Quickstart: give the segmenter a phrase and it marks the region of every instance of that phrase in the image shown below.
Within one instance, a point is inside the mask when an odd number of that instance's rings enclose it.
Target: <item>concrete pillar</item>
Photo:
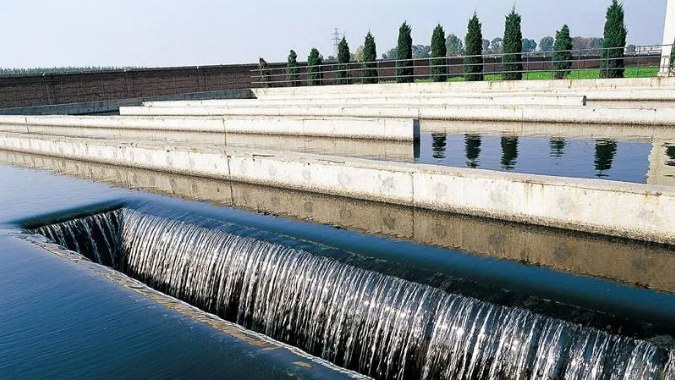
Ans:
[[[663,38],[662,44],[664,45],[662,48],[662,54],[660,75],[665,76],[669,75],[669,70],[671,63],[670,57],[675,36],[675,0],[667,0],[667,5]]]

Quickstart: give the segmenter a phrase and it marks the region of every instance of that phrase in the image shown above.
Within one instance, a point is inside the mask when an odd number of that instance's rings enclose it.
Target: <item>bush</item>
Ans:
[[[483,38],[481,29],[482,27],[476,14],[474,13],[468,24],[467,33],[465,39],[465,47],[464,70],[467,81],[483,81],[483,68],[482,45]]]
[[[397,48],[397,55],[396,72],[397,82],[402,83],[414,82],[413,72],[414,74],[414,68],[412,58],[412,44],[411,29],[407,22],[404,22],[399,29],[398,43]]]
[[[447,55],[446,45],[445,44],[446,40],[443,27],[439,24],[433,31],[431,43],[431,58],[430,63],[432,66],[431,71],[433,80],[436,82],[442,82],[446,81],[448,72],[446,55]]]
[[[625,26],[623,5],[616,0],[613,0],[607,11],[604,29],[604,38],[603,49],[601,55],[602,58],[600,70],[600,78],[624,78],[624,48],[626,44],[627,31]]]
[[[505,28],[503,43],[502,72],[502,80],[521,80],[523,68],[522,61],[522,43],[521,20],[521,16],[515,12],[515,9],[512,9],[511,13],[506,17]]]
[[[563,25],[562,30],[557,31],[553,48],[554,51],[552,59],[553,60],[554,76],[555,79],[563,79],[570,73],[572,65],[572,58],[573,60],[572,51],[573,45],[568,25]]]
[[[321,66],[319,66],[323,64],[323,59],[319,52],[316,48],[312,48],[308,57],[307,63],[308,67],[307,69],[308,77],[308,81],[309,85],[321,85],[323,82],[323,71]]]

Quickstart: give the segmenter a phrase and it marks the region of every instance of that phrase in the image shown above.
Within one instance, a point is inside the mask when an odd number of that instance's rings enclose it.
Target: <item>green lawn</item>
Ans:
[[[659,71],[659,67],[627,67],[625,71],[625,78],[653,77],[657,75]],[[570,79],[598,79],[600,74],[600,69],[589,69],[587,70],[574,70],[565,78]],[[553,72],[547,71],[543,71],[541,72],[534,72],[524,73],[523,79],[528,80],[549,80],[553,79]],[[501,81],[501,75],[497,74],[486,74],[484,78],[485,81]],[[449,82],[461,82],[465,81],[465,78],[461,76],[456,76],[448,79]],[[419,79],[415,82],[430,82],[430,79]]]

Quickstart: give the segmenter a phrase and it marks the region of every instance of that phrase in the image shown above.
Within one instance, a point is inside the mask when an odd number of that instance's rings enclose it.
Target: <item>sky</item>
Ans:
[[[412,27],[413,43],[429,45],[433,28],[440,22],[446,32],[464,37],[468,20],[475,10],[481,20],[484,38],[500,37],[503,33],[505,15],[514,7],[521,14],[523,36],[538,41],[545,35],[554,36],[556,30],[567,22],[573,36],[602,37],[605,13],[610,0],[343,0],[333,2],[324,0],[28,0],[1,0],[0,14],[0,67],[107,66],[168,66],[229,64],[257,62],[259,56],[270,62],[285,61],[290,48],[295,50],[303,62],[312,47],[317,47],[325,57],[333,53],[332,33],[335,27],[345,35],[353,52],[361,43],[369,30],[376,39],[379,56],[395,45],[399,26],[405,19]],[[665,16],[666,0],[624,0],[629,45],[661,44]]]

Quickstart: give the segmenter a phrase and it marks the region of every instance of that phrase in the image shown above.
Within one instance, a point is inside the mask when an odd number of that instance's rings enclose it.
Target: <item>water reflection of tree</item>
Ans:
[[[666,149],[666,154],[668,158],[667,162],[666,163],[667,166],[675,166],[675,146],[667,146]]]
[[[617,143],[612,140],[597,140],[595,148],[595,169],[597,172],[596,176],[601,177],[608,176],[603,172],[611,169],[613,162],[613,160],[617,150]]]
[[[475,168],[479,166],[478,158],[481,152],[481,137],[478,135],[465,134],[465,149],[467,162],[466,163],[468,167]]]
[[[501,137],[501,143],[502,153],[501,162],[502,168],[506,170],[511,170],[515,168],[516,161],[518,154],[518,137]]]
[[[432,133],[432,155],[434,158],[441,159],[445,158],[446,145],[446,141],[447,137],[446,134],[440,134]]]
[[[550,156],[553,157],[560,158],[565,152],[565,147],[566,143],[564,139],[565,138],[556,137],[552,137],[554,138],[551,138],[549,143],[550,147]]]

